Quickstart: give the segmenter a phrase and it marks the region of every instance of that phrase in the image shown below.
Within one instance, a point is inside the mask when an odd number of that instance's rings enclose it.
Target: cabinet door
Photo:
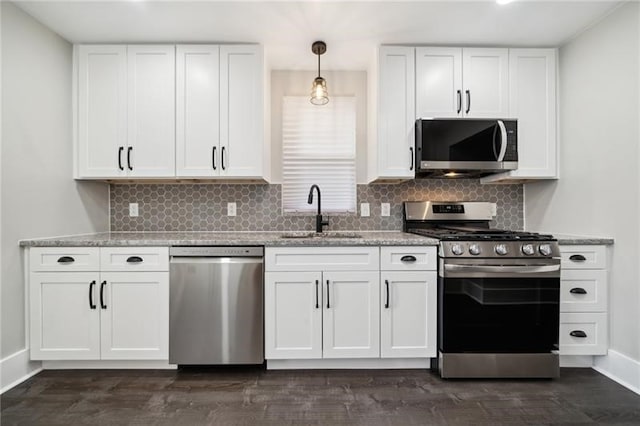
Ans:
[[[128,88],[128,144],[125,161],[129,177],[175,177],[175,45],[139,45],[141,46],[127,46]]]
[[[176,53],[176,75],[177,81],[176,92],[176,102],[177,106],[176,115],[176,173],[178,177],[208,177],[220,175],[220,157],[219,136],[220,128],[219,113],[220,109],[219,72],[219,47],[211,45],[178,45]]]
[[[415,174],[415,153],[413,152],[415,144],[414,128],[415,124],[415,59],[413,47],[381,46],[379,52],[379,84],[378,107],[378,177],[387,178],[413,178]]]
[[[518,119],[518,149],[519,153],[518,170],[511,172],[512,176],[520,178],[557,178],[556,116],[556,49],[509,49],[509,105],[511,117]]]
[[[378,358],[380,354],[380,336],[379,323],[380,319],[379,300],[379,272],[324,272],[323,277],[324,302],[323,327],[323,358]]]
[[[77,144],[78,178],[103,177],[117,177],[126,175],[123,156],[127,145],[127,65],[126,46],[98,45],[80,45],[76,50],[77,70]]]
[[[264,137],[263,120],[263,64],[261,47],[257,45],[226,45],[220,47],[220,145],[221,175],[231,177],[252,177],[261,178],[263,174]]]
[[[318,272],[266,272],[265,277],[265,358],[270,359],[317,359],[322,358],[322,291],[321,286],[322,274]]]
[[[30,273],[30,347],[32,360],[94,360],[100,358],[100,312],[98,308],[98,272],[53,272],[51,273]]]
[[[498,48],[464,48],[463,53],[463,111],[466,117],[495,118],[509,117],[508,76],[508,49]]]
[[[168,359],[169,310],[169,272],[113,272],[100,274],[98,305],[101,313],[101,359],[120,359],[137,360]]]
[[[462,49],[446,47],[425,47],[416,49],[416,118],[439,117],[462,117],[463,96],[462,89]]]
[[[437,275],[435,271],[427,272],[383,272],[381,274],[381,358],[407,358],[436,357],[437,309]]]

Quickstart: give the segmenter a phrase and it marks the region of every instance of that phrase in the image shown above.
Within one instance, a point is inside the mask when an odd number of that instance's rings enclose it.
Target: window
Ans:
[[[356,177],[355,164],[356,142],[356,114],[354,97],[332,97],[328,104],[320,107],[310,104],[308,97],[296,97],[284,96],[283,101],[283,121],[282,125],[283,143],[283,171],[282,200],[284,213],[300,213],[315,212],[317,208],[315,194],[313,206],[306,203],[311,184],[316,184],[320,187],[322,195],[322,212],[345,213],[356,213]]]

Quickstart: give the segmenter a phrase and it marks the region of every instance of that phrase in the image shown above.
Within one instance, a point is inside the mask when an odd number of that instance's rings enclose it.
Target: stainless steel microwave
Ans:
[[[517,132],[517,120],[507,119],[431,118],[427,119],[417,119],[415,124],[417,177],[479,177],[517,169],[518,165]]]

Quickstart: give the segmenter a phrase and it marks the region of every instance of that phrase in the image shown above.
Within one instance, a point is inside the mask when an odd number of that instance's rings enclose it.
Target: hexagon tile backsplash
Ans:
[[[110,188],[111,231],[146,231],[151,232],[166,231],[189,232],[220,231],[283,231],[314,230],[314,215],[283,215],[281,211],[281,185],[235,184],[112,184]],[[379,184],[357,185],[357,203],[370,203],[371,217],[361,217],[357,215],[329,215],[329,230],[402,230],[402,201],[408,200],[457,201],[485,201],[497,203],[497,216],[492,223],[493,227],[515,230],[523,229],[523,185],[483,185],[477,180],[443,180],[431,179],[404,182],[400,184]],[[383,201],[391,204],[391,216],[381,218],[380,205]],[[228,202],[237,202],[237,217],[228,217],[226,212]],[[139,217],[128,217],[129,203],[139,203]]]

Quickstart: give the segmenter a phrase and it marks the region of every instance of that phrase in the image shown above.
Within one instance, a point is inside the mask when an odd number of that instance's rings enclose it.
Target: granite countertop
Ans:
[[[324,232],[322,236],[315,236],[314,232],[299,231],[286,233],[280,232],[136,232],[109,232],[60,237],[22,240],[19,245],[24,247],[115,246],[166,246],[189,245],[195,246],[202,245],[229,246],[255,245],[274,246],[390,246],[403,245],[434,246],[438,245],[438,240],[398,231],[360,231]],[[355,234],[360,238],[352,238]],[[299,237],[312,236],[305,238]]]
[[[563,234],[555,233],[551,233],[557,240],[560,245],[614,245],[614,239],[610,237],[585,236],[577,235]]]

